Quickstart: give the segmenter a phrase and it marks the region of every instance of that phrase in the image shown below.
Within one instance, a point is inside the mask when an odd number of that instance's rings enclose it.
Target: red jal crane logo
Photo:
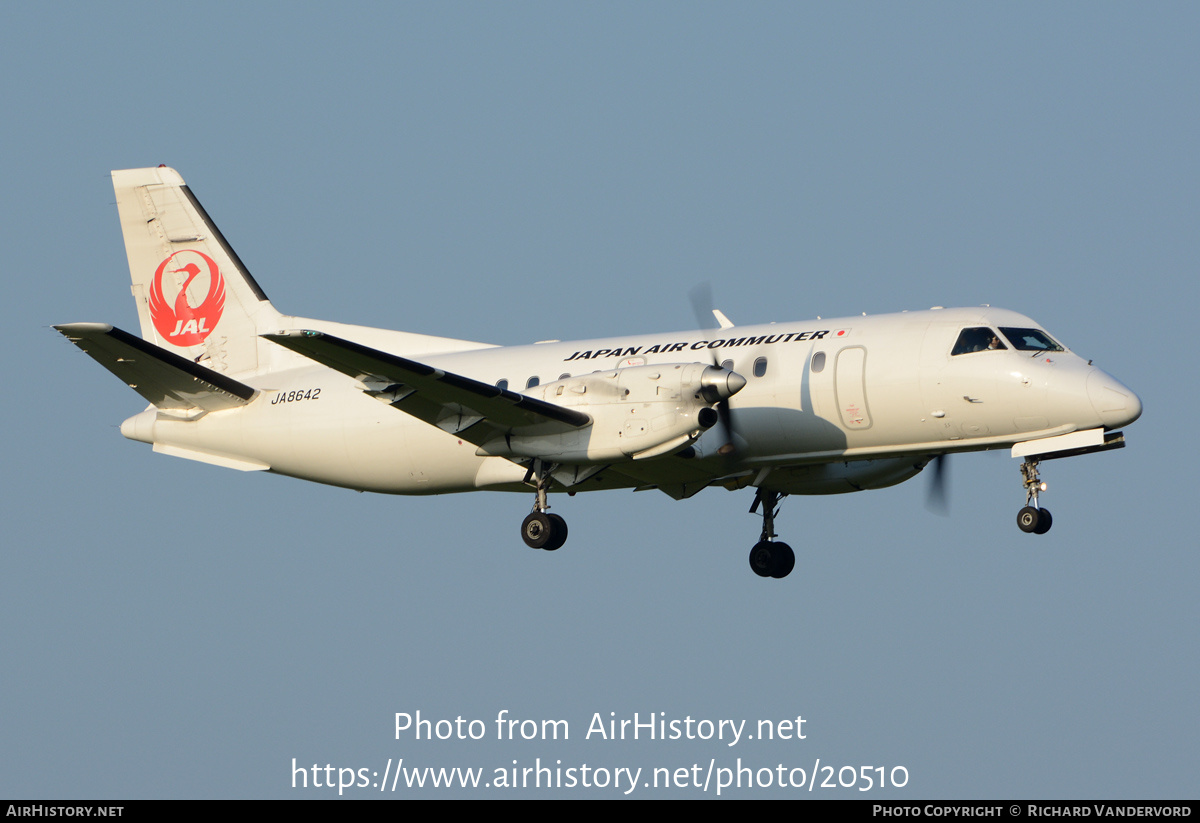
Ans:
[[[205,340],[220,320],[225,299],[225,286],[217,264],[204,253],[193,250],[184,250],[171,255],[160,263],[152,280],[149,298],[149,309],[154,326],[162,337],[175,346],[184,347],[196,345]],[[195,307],[188,302],[187,289],[202,272],[201,266],[186,259],[176,260],[180,255],[193,255],[203,261],[207,268],[209,282],[206,297]],[[183,274],[185,278],[178,291],[173,306],[166,301],[163,289],[163,273]]]

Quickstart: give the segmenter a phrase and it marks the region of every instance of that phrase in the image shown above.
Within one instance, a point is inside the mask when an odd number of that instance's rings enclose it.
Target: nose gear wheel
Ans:
[[[1017,525],[1023,532],[1037,534],[1044,534],[1050,530],[1053,520],[1050,510],[1039,507],[1039,493],[1045,490],[1045,484],[1041,481],[1038,468],[1039,461],[1032,457],[1027,457],[1022,464],[1021,469],[1023,482],[1026,492],[1026,506],[1019,511],[1017,517]]]

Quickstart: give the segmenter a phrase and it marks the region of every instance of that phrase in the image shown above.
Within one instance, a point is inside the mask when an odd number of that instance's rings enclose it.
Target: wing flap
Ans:
[[[582,428],[592,423],[591,417],[585,413],[517,393],[321,332],[298,330],[261,335],[267,339],[359,381],[366,393],[418,418],[474,443],[480,443],[495,437],[495,433],[530,427],[545,427],[548,434]]]
[[[92,323],[54,325],[56,330],[159,409],[181,411],[199,408],[207,412],[243,406],[255,396],[256,390],[236,380],[186,359],[109,324]]]

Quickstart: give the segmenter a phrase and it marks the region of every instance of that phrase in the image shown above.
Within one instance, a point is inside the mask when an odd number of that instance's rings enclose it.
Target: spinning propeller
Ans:
[[[733,325],[723,313],[714,308],[711,283],[706,281],[690,289],[689,296],[699,329],[731,328]],[[735,455],[736,449],[731,411],[726,398],[712,406],[718,414],[718,423],[712,428],[720,430],[717,439],[723,443],[716,452],[723,457]],[[739,389],[745,385],[745,378],[732,372],[729,379],[732,384],[735,380],[740,381]],[[713,365],[721,369],[716,350],[710,350]]]
[[[938,454],[927,465],[932,466],[932,471],[926,497],[926,508],[936,514],[946,517],[949,513],[949,503],[947,487],[948,481],[948,454]]]

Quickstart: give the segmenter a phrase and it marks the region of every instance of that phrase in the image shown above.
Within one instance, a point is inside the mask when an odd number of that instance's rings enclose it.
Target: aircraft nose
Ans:
[[[1107,429],[1115,429],[1132,423],[1140,417],[1142,410],[1141,401],[1135,393],[1111,376],[1096,368],[1089,377],[1087,383],[1087,392],[1094,409]]]

